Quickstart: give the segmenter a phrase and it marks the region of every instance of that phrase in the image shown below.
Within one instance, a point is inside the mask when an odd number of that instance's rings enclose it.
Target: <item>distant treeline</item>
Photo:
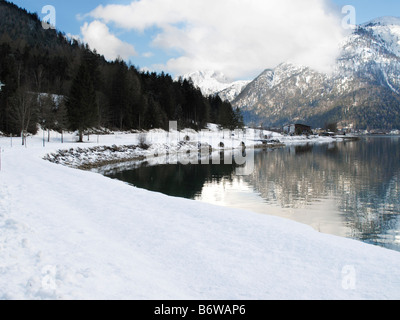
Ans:
[[[204,97],[199,89],[195,87],[191,81],[185,80],[174,81],[170,75],[142,72],[132,65],[128,65],[120,59],[109,63],[94,50],[74,39],[69,39],[62,33],[52,29],[44,30],[37,14],[32,14],[6,1],[0,0],[0,82],[5,85],[0,90],[0,131],[9,134],[19,134],[24,131],[35,133],[39,123],[44,129],[61,130],[79,130],[81,133],[88,128],[99,127],[122,130],[162,128],[167,129],[170,120],[178,121],[179,128],[201,129],[209,122],[220,124],[224,128],[234,128],[243,126],[243,120],[239,110],[234,110],[229,102],[224,102],[218,97]]]

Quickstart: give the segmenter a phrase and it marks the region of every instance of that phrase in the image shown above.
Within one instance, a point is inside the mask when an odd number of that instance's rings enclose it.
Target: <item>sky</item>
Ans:
[[[211,70],[223,72],[230,79],[252,79],[265,69],[274,67],[283,62],[291,62],[309,66],[319,71],[329,71],[338,53],[338,44],[349,31],[345,24],[353,23],[360,24],[381,16],[400,16],[400,1],[396,0],[202,0],[68,0],[13,0],[12,2],[30,12],[37,12],[40,18],[44,19],[51,11],[42,11],[45,6],[50,5],[54,7],[55,27],[69,36],[78,38],[110,60],[120,57],[141,69],[159,72],[163,71],[176,76],[199,70]],[[342,12],[342,8],[349,5],[354,6],[355,12],[346,10]]]

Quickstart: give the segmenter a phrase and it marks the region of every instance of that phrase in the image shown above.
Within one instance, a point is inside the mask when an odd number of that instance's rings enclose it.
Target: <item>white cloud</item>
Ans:
[[[89,44],[90,48],[96,49],[98,53],[104,55],[107,60],[114,60],[119,57],[123,59],[128,59],[132,56],[137,55],[134,47],[130,44],[122,41],[112,34],[106,24],[100,21],[96,20],[90,23],[86,22],[81,28],[81,32],[83,36],[83,41]]]
[[[154,56],[154,53],[152,52],[146,52],[142,54],[142,57],[146,58],[150,58]]]
[[[327,71],[337,56],[339,43],[342,39],[341,19],[330,11],[328,0],[169,0],[137,0],[128,5],[110,5],[97,7],[89,15],[106,23],[112,23],[121,28],[140,31],[156,27],[159,31],[152,41],[152,45],[167,51],[174,50],[180,54],[179,58],[171,59],[164,66],[167,71],[180,74],[201,69],[210,69],[223,72],[233,78],[242,78],[252,76],[266,68],[271,68],[282,62],[291,62],[307,65],[321,71]]]

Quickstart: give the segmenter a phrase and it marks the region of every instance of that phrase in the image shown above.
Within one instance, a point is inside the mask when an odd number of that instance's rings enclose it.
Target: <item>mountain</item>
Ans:
[[[200,88],[202,92],[205,96],[215,95],[219,95],[223,101],[227,100],[232,101],[237,97],[246,85],[250,83],[250,81],[230,81],[223,73],[207,70],[203,71],[198,71],[184,75],[182,78],[187,80],[191,79],[193,83],[196,87]]]
[[[247,123],[263,124],[267,126],[278,126],[294,122],[304,122],[316,127],[323,127],[326,123],[337,122],[339,126],[363,129],[392,129],[400,127],[400,18],[384,17],[359,26],[341,43],[341,53],[337,60],[332,73],[328,74],[321,73],[304,66],[298,66],[286,63],[281,64],[275,68],[266,70],[247,86],[233,102],[234,107],[239,107],[243,112]]]
[[[235,100],[236,98],[251,81],[245,80],[240,80],[232,83],[226,88],[223,90],[216,93],[223,101],[227,100],[227,101],[231,102]]]

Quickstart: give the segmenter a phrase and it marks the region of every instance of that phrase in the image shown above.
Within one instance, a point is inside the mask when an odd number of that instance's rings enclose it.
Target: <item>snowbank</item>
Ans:
[[[174,198],[138,189],[95,173],[73,169],[42,160],[45,155],[63,149],[77,148],[71,137],[66,137],[67,143],[52,142],[43,147],[40,135],[28,139],[28,148],[19,146],[20,140],[14,140],[12,148],[10,138],[0,138],[1,156],[0,187],[0,299],[265,299],[400,299],[400,253],[346,239],[318,233],[311,228],[288,220],[181,199]],[[100,136],[99,145],[134,145],[133,135]],[[93,136],[87,147],[97,146],[97,137]]]

